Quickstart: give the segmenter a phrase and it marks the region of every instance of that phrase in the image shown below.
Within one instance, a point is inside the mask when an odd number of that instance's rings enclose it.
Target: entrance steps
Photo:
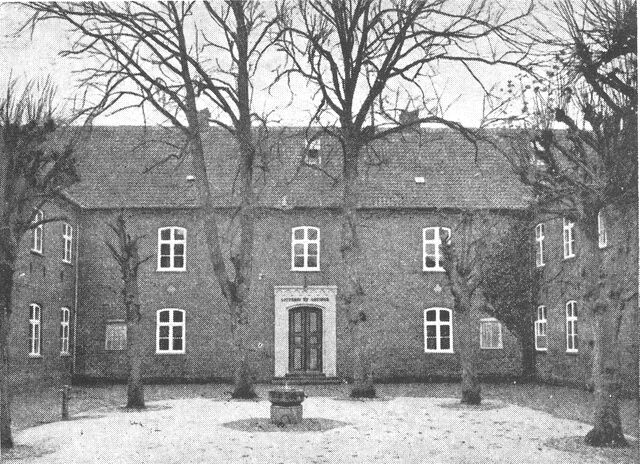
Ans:
[[[327,377],[323,374],[287,374],[283,377],[274,377],[271,383],[278,385],[332,385],[341,384],[342,380],[337,377]]]

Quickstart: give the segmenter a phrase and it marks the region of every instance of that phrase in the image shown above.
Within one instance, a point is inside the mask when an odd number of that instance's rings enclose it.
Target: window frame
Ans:
[[[423,319],[424,353],[454,353],[453,342],[453,312],[451,309],[442,307],[432,307],[424,310]],[[427,326],[436,326],[436,333],[435,337],[436,341],[436,349],[429,349],[427,342],[428,339],[427,334]],[[441,326],[449,326],[449,349],[441,349]],[[447,311],[449,315],[449,321],[442,322],[440,319],[440,311]],[[436,321],[427,321],[427,313],[434,310],[436,314]]]
[[[441,265],[441,249],[442,241],[440,237],[441,229],[448,232],[447,244],[451,244],[451,234],[452,236],[451,228],[439,226],[430,226],[422,229],[422,240],[423,244],[422,265],[423,272],[445,272],[444,268]],[[427,267],[426,262],[427,256],[432,256],[434,260],[435,264],[433,267]],[[433,240],[426,240],[426,234],[427,230],[433,230],[434,236]],[[435,249],[434,254],[427,254],[427,245],[433,245]]]
[[[38,254],[43,254],[44,234],[44,224],[42,223],[33,228],[32,232],[32,236],[31,251]],[[44,213],[41,209],[36,210],[32,224],[39,222],[44,220]]]
[[[565,217],[563,217],[563,255],[564,259],[568,259],[576,257],[575,250],[575,223],[569,220]]]
[[[535,240],[537,245],[536,248],[536,267],[541,267],[545,266],[544,251],[545,227],[545,223],[540,223],[535,226]]]
[[[186,272],[187,252],[187,229],[179,226],[168,226],[158,228],[157,261],[157,272]],[[183,263],[182,267],[175,267],[175,258],[180,255],[175,254],[175,248],[178,244],[183,246]],[[163,256],[169,256],[170,267],[162,267],[161,264]],[[169,245],[169,255],[164,255],[161,253],[162,245]],[[162,231],[170,230],[170,235],[169,239],[162,239]],[[181,231],[183,235],[183,239],[175,239],[175,231]]]
[[[496,350],[503,349],[502,324],[499,320],[495,318],[490,317],[488,318],[480,318],[480,348],[484,350]],[[498,341],[497,346],[486,346],[483,343],[484,340],[483,335],[483,325],[487,325],[485,324],[490,324],[498,327]],[[489,338],[492,339],[492,337]]]
[[[63,251],[62,262],[69,264],[72,264],[73,252],[73,226],[66,222],[63,222],[63,235],[62,233],[63,241]]]
[[[310,226],[299,226],[291,228],[291,271],[309,272],[320,271],[320,257],[321,253],[320,240],[320,230],[318,227]],[[311,255],[309,252],[309,245],[315,244],[317,248],[316,261],[316,267],[307,266]],[[304,266],[300,267],[296,267],[295,259],[298,255],[303,257]],[[303,245],[303,254],[301,255],[295,253],[295,249],[296,245]],[[309,230],[315,230],[317,238],[314,240],[309,238]],[[303,230],[303,238],[299,239],[295,238],[296,231]]]
[[[578,353],[578,337],[577,324],[578,320],[577,311],[577,300],[570,300],[565,303],[566,319],[565,329],[566,337],[566,353]]]
[[[548,336],[547,332],[548,326],[548,318],[547,309],[546,305],[539,305],[537,308],[536,320],[534,322],[534,339],[535,347],[536,351],[547,351],[548,347]],[[538,343],[538,337],[544,337],[545,341],[545,347],[540,347]]]
[[[61,307],[60,312],[60,356],[66,356],[70,355],[69,343],[70,337],[70,309],[67,307]]]
[[[40,305],[36,303],[30,303],[29,308],[29,357],[37,358],[42,356],[42,309]],[[36,313],[38,317],[35,317]]]
[[[163,308],[156,311],[156,354],[165,355],[186,354],[186,311],[178,308]],[[169,348],[166,350],[160,350],[160,328],[164,326],[169,326],[169,341],[172,342],[174,333],[174,327],[182,327],[182,350],[177,350],[173,349],[173,343],[169,343]],[[170,319],[169,322],[161,322],[160,319],[162,313],[168,311],[170,315]],[[182,322],[174,322],[174,314],[178,312],[182,313]]]
[[[598,213],[597,217],[598,237],[598,245],[600,249],[606,248],[608,244],[608,237],[606,225],[606,217],[602,208]]]
[[[105,328],[105,336],[104,351],[115,352],[126,351],[127,347],[127,341],[128,333],[126,321],[122,319],[112,319],[106,321]],[[121,348],[113,348],[114,344],[109,345],[108,328],[110,327],[114,327],[116,326],[124,328],[124,337],[119,338],[125,340]],[[111,339],[113,342],[113,337]]]

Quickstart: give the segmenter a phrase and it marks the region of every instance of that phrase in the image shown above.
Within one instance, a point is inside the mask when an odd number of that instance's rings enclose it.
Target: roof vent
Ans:
[[[187,181],[191,182],[195,180],[195,176],[193,175],[187,175],[186,178]]]
[[[415,177],[415,183],[418,184],[424,184],[425,182],[425,178],[423,177]]]

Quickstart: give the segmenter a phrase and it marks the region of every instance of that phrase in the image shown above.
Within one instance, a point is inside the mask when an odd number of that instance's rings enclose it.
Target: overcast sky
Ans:
[[[18,36],[13,33],[26,18],[26,13],[17,6],[3,5],[0,9],[0,63],[4,63],[0,70],[0,89],[4,89],[11,72],[14,77],[27,78],[50,76],[58,88],[58,97],[69,100],[82,93],[82,89],[78,89],[74,72],[82,69],[83,65],[82,61],[61,58],[58,53],[70,45],[70,33],[60,23],[48,22],[38,27],[32,38],[27,31]],[[481,88],[469,75],[454,67],[441,67],[439,75],[435,81],[445,105],[450,105],[445,116],[468,126],[477,126],[481,120],[483,95]],[[312,107],[310,90],[302,86],[292,100],[284,88],[279,89],[271,96],[262,84],[255,87],[254,108],[257,112],[276,109],[272,119],[286,125],[306,125]],[[486,67],[477,71],[486,86],[489,87],[496,83],[500,84],[517,74],[511,69]],[[141,124],[143,120],[139,111],[132,110],[108,118],[102,117],[95,123],[117,125]],[[520,11],[526,2],[521,1],[505,2],[506,8],[516,7]],[[264,83],[269,81],[268,76],[264,76]]]

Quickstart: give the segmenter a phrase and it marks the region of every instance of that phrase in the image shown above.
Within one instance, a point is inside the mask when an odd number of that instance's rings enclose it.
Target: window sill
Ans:
[[[73,265],[72,261],[68,261],[62,260],[62,264],[72,267]]]
[[[33,359],[42,359],[43,356],[40,354],[28,354],[28,358]]]
[[[291,272],[320,272],[320,268],[293,268],[292,267]]]
[[[30,249],[30,253],[33,255],[40,256],[44,256],[44,255],[43,251],[33,250],[35,249]]]
[[[571,355],[574,356],[579,354],[579,351],[577,350],[567,350],[566,353],[567,355]]]
[[[445,272],[444,268],[423,268],[423,272],[432,272],[443,273]]]
[[[60,353],[60,357],[63,358],[67,358],[71,356],[71,353],[67,352],[63,352],[65,353]]]
[[[454,354],[454,351],[452,350],[425,350],[425,354]]]
[[[572,259],[576,257],[575,253],[574,255],[566,256],[562,259],[566,261],[567,260],[568,260]]]
[[[545,354],[547,353],[547,348],[536,348],[536,353],[540,353]]]
[[[157,268],[156,270],[157,272],[174,273],[181,273],[186,272],[186,268],[181,269],[175,268]]]
[[[500,350],[504,349],[503,346],[498,346],[500,347],[480,347],[482,351],[483,350],[490,350],[488,351],[496,350]]]
[[[179,352],[172,352],[160,351],[156,351],[155,354],[158,355],[168,355],[172,356],[179,355],[185,355],[186,353],[185,351]]]

